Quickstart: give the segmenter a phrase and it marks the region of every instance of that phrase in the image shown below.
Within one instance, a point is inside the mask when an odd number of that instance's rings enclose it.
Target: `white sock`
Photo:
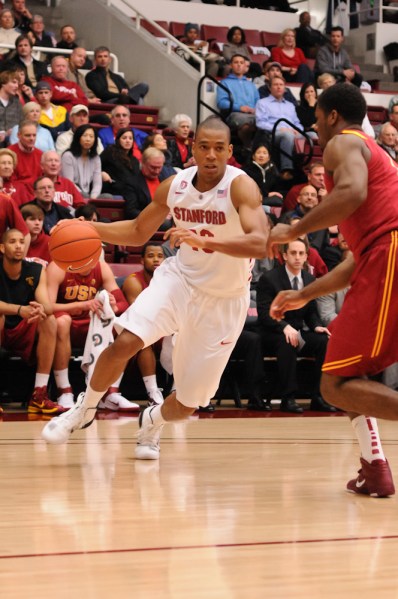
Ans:
[[[47,387],[48,382],[49,378],[49,374],[37,373],[36,372],[34,388],[35,387]]]
[[[377,422],[376,418],[361,415],[352,420],[352,424],[359,443],[362,457],[370,463],[374,460],[385,460],[385,458],[379,435]]]
[[[87,387],[85,394],[84,402],[84,406],[87,408],[97,408],[98,405],[105,392],[103,391],[96,391],[91,388],[90,383]]]
[[[150,375],[142,378],[146,388],[146,390],[148,393],[153,390],[155,390],[158,388],[157,383],[156,375]]]
[[[153,407],[155,408],[150,408],[151,412],[150,411],[151,417],[151,418],[155,426],[159,426],[165,424],[167,421],[163,418],[161,410],[162,406],[160,405],[158,406]]]
[[[63,389],[67,388],[71,386],[70,383],[68,373],[68,368],[60,370],[54,370],[54,372],[55,382],[58,389]]]

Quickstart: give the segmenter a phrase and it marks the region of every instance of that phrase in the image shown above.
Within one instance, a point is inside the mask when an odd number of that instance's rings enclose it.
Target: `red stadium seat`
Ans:
[[[169,31],[174,37],[179,38],[183,36],[184,36],[185,30],[185,23],[176,22],[172,21],[169,25]]]
[[[367,115],[372,126],[379,125],[385,123],[388,119],[388,114],[386,108],[382,106],[368,106],[367,111]]]
[[[157,37],[164,37],[164,34],[153,26],[152,24],[147,21],[143,19],[141,21],[141,27],[143,28],[153,35]],[[167,21],[158,21],[157,19],[156,23],[162,27],[167,31],[169,31],[169,25]]]
[[[208,41],[215,41],[223,43],[227,43],[227,35],[229,28],[224,26],[220,26],[202,25],[201,28],[201,39]]]
[[[278,43],[280,39],[280,33],[262,31],[261,33],[262,45],[267,47],[276,46]]]
[[[250,46],[254,46],[258,47],[263,46],[263,44],[261,36],[260,31],[252,29],[245,29],[244,32],[245,30],[246,43]]]
[[[124,215],[125,203],[125,199],[119,199],[103,198],[99,197],[99,198],[89,200],[89,203],[94,205],[98,210],[102,218],[107,218],[112,222],[117,221],[124,220],[125,216]]]

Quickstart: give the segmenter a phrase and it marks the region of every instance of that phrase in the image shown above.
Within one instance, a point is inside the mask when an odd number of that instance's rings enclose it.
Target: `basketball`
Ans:
[[[101,254],[102,248],[101,240],[98,233],[91,223],[86,221],[69,220],[63,222],[55,228],[50,237],[49,244],[49,249],[52,260],[62,269],[67,272],[76,272],[89,270],[95,266]]]

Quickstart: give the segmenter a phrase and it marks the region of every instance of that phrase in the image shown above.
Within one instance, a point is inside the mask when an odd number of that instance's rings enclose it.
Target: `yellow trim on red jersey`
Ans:
[[[362,139],[366,140],[368,139],[364,133],[360,131],[354,130],[345,129],[340,132],[343,134],[352,134],[357,136],[361,138]]]
[[[324,363],[322,367],[322,371],[327,371],[345,367],[350,366],[361,361],[363,356],[361,355],[358,355],[332,362]]]
[[[386,277],[384,285],[382,302],[379,317],[376,335],[373,348],[371,355],[372,358],[378,355],[380,352],[385,332],[386,324],[391,300],[393,281],[394,283],[394,275],[396,263],[396,255],[398,244],[398,231],[391,231],[391,242],[387,265]]]

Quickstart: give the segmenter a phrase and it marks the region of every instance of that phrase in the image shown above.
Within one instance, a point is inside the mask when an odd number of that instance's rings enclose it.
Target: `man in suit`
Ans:
[[[283,248],[283,257],[285,264],[263,274],[258,282],[257,297],[258,321],[265,351],[277,357],[278,370],[282,400],[280,408],[282,412],[302,413],[303,408],[297,404],[295,400],[297,391],[296,360],[297,356],[315,356],[315,371],[312,383],[310,410],[334,412],[335,408],[326,403],[321,396],[319,389],[322,365],[324,360],[329,332],[327,328],[323,327],[314,301],[303,308],[285,313],[284,319],[278,322],[272,319],[269,314],[270,305],[280,290],[291,289],[301,289],[313,281],[314,277],[303,268],[308,256],[308,248],[305,241],[299,239],[286,244]]]

